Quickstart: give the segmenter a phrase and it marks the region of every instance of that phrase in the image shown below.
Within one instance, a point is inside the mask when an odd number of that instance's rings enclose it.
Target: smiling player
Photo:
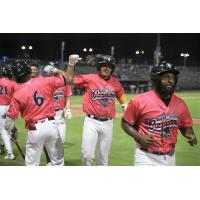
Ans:
[[[123,88],[118,79],[111,75],[115,68],[114,61],[111,56],[99,56],[97,63],[97,74],[87,74],[83,75],[75,76],[73,80],[73,84],[77,87],[85,88],[83,99],[83,110],[86,114],[83,127],[82,148],[82,158],[83,164],[89,166],[93,164],[94,153],[96,147],[96,165],[108,165],[108,157],[112,141],[113,127],[113,119],[116,113],[115,106],[115,96],[120,103],[124,110],[126,106],[126,97]]]

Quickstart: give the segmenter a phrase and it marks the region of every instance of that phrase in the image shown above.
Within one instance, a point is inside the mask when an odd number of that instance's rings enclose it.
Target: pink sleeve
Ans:
[[[54,76],[46,78],[47,82],[48,80],[49,85],[51,85],[53,89],[54,90],[55,90],[66,85],[66,83],[65,78],[61,75],[56,75],[58,76]]]
[[[121,84],[120,81],[117,88],[116,97],[119,98],[123,95],[125,94],[124,89]]]
[[[9,108],[6,114],[7,116],[14,119],[18,118],[19,112],[20,111],[19,108],[19,103],[17,99],[13,97],[10,104]]]
[[[87,76],[85,75],[77,75],[79,76],[75,76],[73,79],[73,84],[77,87],[85,87],[87,83]]]
[[[178,126],[179,128],[192,127],[192,118],[188,108],[186,104],[183,102],[183,104],[181,108],[182,110],[182,116],[181,114],[179,122]]]
[[[137,119],[138,119],[139,113],[139,104],[137,100],[136,99],[132,99],[129,103],[127,108],[126,111],[125,111],[123,116],[123,120],[127,122],[128,124],[133,125],[135,124]]]

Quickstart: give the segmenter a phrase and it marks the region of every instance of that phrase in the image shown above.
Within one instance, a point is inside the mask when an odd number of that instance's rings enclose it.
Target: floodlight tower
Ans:
[[[64,55],[65,45],[65,41],[62,41],[61,44],[61,67],[65,66],[64,65]]]
[[[156,65],[160,63],[161,56],[162,54],[161,53],[160,38],[160,33],[157,33],[157,43],[154,53],[154,65]]]

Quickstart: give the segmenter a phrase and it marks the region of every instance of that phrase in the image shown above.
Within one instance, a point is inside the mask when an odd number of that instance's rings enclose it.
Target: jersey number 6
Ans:
[[[42,105],[44,100],[43,97],[39,96],[38,97],[38,93],[36,90],[34,93],[34,101],[37,106],[41,106]]]

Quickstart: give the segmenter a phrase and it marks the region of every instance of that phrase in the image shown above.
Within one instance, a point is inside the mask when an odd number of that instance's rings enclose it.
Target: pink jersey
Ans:
[[[59,76],[47,77],[38,76],[37,78],[30,79],[29,81],[21,85],[21,86],[13,96],[7,115],[8,116],[14,119],[18,117],[18,113],[21,112],[21,116],[25,119],[26,123],[26,127],[28,127],[28,125],[37,121],[40,119],[45,119],[43,118],[51,117],[55,115],[53,99],[53,92],[57,89],[64,86],[66,82],[63,76]]]
[[[14,83],[14,81],[7,78],[0,78],[0,105],[9,105],[12,97],[14,93],[18,88],[19,87],[15,81]]]
[[[168,152],[173,148],[174,148],[177,141],[178,128],[188,127],[192,127],[192,119],[188,109],[186,105],[183,100],[175,95],[173,95],[171,101],[167,107],[162,100],[158,97],[154,91],[150,91],[137,96],[130,101],[122,119],[131,125],[133,125],[140,134],[148,135],[152,135],[155,141],[149,150],[154,151],[162,152],[164,153]]]
[[[54,108],[57,109],[64,109],[65,105],[65,98],[71,96],[72,94],[71,87],[68,85],[65,86],[58,89],[54,92]]]
[[[85,90],[83,98],[83,111],[87,114],[93,115],[97,117],[99,117],[114,118],[116,113],[115,106],[115,97],[120,98],[123,94],[124,96],[124,90],[120,83],[118,79],[112,76],[110,78],[107,82],[97,74],[84,74],[86,75],[81,75],[74,77],[73,82],[74,85],[78,87],[82,87],[86,89]]]

